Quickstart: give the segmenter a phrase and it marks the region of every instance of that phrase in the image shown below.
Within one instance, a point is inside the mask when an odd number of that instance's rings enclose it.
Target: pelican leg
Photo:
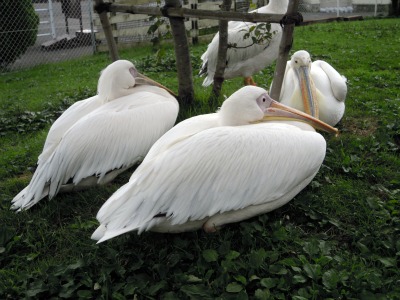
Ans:
[[[257,85],[251,76],[249,77],[244,77],[244,85],[250,85],[257,86]]]

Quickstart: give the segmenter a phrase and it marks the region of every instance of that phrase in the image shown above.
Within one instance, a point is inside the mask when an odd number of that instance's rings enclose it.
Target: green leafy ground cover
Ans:
[[[77,193],[60,195],[51,201],[43,200],[31,210],[17,214],[9,210],[11,199],[28,183],[31,176],[30,168],[35,165],[51,122],[70,104],[95,93],[99,71],[108,64],[107,56],[102,54],[75,61],[43,66],[0,76],[0,150],[0,299],[32,298],[39,299],[79,298],[84,299],[340,299],[400,299],[399,241],[400,141],[400,43],[398,19],[371,20],[324,24],[296,28],[293,52],[302,49],[309,51],[314,59],[325,59],[348,78],[349,90],[345,116],[338,126],[341,132],[339,138],[325,135],[328,145],[326,159],[318,174],[311,184],[287,205],[271,213],[229,226],[212,235],[200,231],[174,235],[146,233],[139,236],[135,233],[127,234],[99,245],[89,239],[97,224],[95,216],[102,203],[120,186],[128,180],[130,172],[121,176],[114,184]],[[139,70],[177,91],[173,48],[165,47],[165,53],[155,62],[152,48],[144,47],[121,52],[121,57],[135,61]],[[201,79],[195,77],[196,106],[181,108],[179,120],[197,114],[215,110],[206,104],[211,88],[201,88]],[[260,86],[268,87],[272,78],[273,66],[254,77]],[[228,95],[242,86],[241,78],[224,83],[223,94]],[[193,71],[197,73],[200,55],[207,45],[192,47]]]

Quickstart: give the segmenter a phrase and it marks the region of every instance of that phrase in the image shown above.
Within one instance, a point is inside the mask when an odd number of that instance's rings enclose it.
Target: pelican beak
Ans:
[[[135,83],[139,85],[151,85],[159,87],[169,92],[172,96],[177,97],[177,95],[171,90],[157,82],[142,74],[137,71],[136,69],[132,68],[131,67],[130,71],[132,75],[135,79]]]
[[[303,102],[304,107],[304,111],[315,118],[319,118],[319,111],[318,104],[316,100],[316,94],[315,85],[310,75],[310,69],[307,65],[299,68],[298,73],[299,81]]]
[[[339,133],[338,129],[333,127],[326,123],[299,110],[289,107],[278,102],[272,99],[271,105],[266,109],[264,113],[264,117],[261,122],[263,121],[280,120],[289,120],[306,122],[307,123],[316,129],[324,131],[329,133],[333,133],[337,136]]]

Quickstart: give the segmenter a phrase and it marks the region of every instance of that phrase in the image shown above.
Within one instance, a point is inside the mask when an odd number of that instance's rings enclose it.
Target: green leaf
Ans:
[[[287,258],[280,260],[278,263],[283,265],[291,267],[295,267],[299,265],[299,261],[297,259],[293,258]]]
[[[266,253],[264,249],[262,248],[251,252],[249,256],[249,261],[250,267],[257,268],[261,267],[266,257]]]
[[[379,258],[378,260],[386,267],[392,267],[397,265],[397,263],[396,258],[392,258],[386,257],[388,258]]]
[[[307,276],[314,280],[316,280],[320,277],[321,271],[321,267],[320,265],[312,264],[305,264],[303,267],[304,271],[306,272]]]
[[[266,287],[264,288],[270,289],[276,286],[276,279],[272,278],[264,278],[260,280],[260,282],[261,286]]]
[[[316,240],[314,239],[309,242],[305,242],[303,248],[305,252],[311,256],[313,256],[319,253],[319,242]]]
[[[293,296],[293,298],[291,299],[296,300],[308,300],[308,298],[300,296]]]
[[[160,290],[166,287],[167,285],[166,281],[163,280],[149,287],[148,291],[149,295],[153,295],[152,296],[157,294]]]
[[[372,197],[367,197],[366,200],[370,208],[375,210],[379,209],[379,205],[377,199]]]
[[[39,256],[40,253],[30,253],[27,257],[26,259],[29,261],[35,260],[34,259],[38,256]]]
[[[234,276],[234,279],[244,285],[248,284],[247,283],[247,281],[245,277],[241,275],[236,275],[238,276]]]
[[[255,292],[255,298],[261,300],[266,300],[270,299],[270,291],[268,289],[260,290],[262,289],[257,289]]]
[[[308,280],[302,275],[294,275],[293,278],[293,283],[304,283]]]
[[[287,270],[284,266],[278,265],[270,265],[269,267],[269,271],[273,274],[283,275],[287,274]]]
[[[81,259],[79,259],[76,263],[68,265],[68,267],[67,268],[71,270],[75,270],[82,267],[84,264],[83,260]]]
[[[92,292],[89,290],[81,290],[77,292],[77,296],[78,295],[80,299],[91,299],[92,297]]]
[[[279,227],[278,229],[273,232],[273,234],[274,238],[279,239],[277,240],[282,241],[287,240],[288,236],[288,235],[285,228],[283,227]]]
[[[132,283],[127,283],[124,288],[124,295],[127,296],[134,295],[135,292],[137,287],[136,284]]]
[[[187,278],[186,282],[187,281],[189,283],[195,283],[202,282],[202,279],[201,279],[196,276],[192,275],[188,275]]]
[[[226,291],[230,293],[236,293],[240,292],[243,288],[243,286],[235,282],[231,283],[229,283],[226,288]]]
[[[310,296],[311,296],[308,292],[306,288],[300,288],[297,293],[298,295],[293,297],[293,299],[301,300],[305,300],[311,298]]]
[[[207,249],[202,252],[202,254],[204,259],[208,262],[213,262],[217,261],[218,257],[218,254],[216,250],[211,249]]]
[[[200,299],[198,298],[205,299],[211,299],[212,297],[211,292],[209,288],[202,285],[183,285],[180,290],[186,295],[195,299]]]
[[[338,273],[334,270],[332,269],[325,272],[322,277],[322,282],[324,286],[330,290],[334,289],[336,288],[340,278],[339,277]]]
[[[36,281],[31,284],[30,289],[26,291],[26,296],[30,297],[34,297],[38,295],[40,293],[47,290],[44,287],[44,283],[41,281]]]
[[[231,250],[226,256],[226,259],[231,260],[233,260],[240,256],[240,253],[236,251]]]
[[[112,298],[114,300],[124,300],[126,299],[121,293],[117,292],[113,292],[112,295],[111,299]]]

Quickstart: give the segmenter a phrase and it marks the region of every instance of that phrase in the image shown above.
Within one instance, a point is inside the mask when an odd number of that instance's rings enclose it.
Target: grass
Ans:
[[[32,298],[55,299],[61,298],[100,299],[307,299],[399,299],[400,211],[399,197],[400,187],[400,96],[399,23],[397,19],[372,19],[363,21],[323,24],[296,28],[293,52],[302,49],[309,51],[314,59],[325,59],[348,78],[349,93],[346,102],[346,114],[338,126],[342,134],[336,138],[325,134],[328,146],[325,162],[313,182],[287,205],[273,212],[227,227],[215,234],[206,234],[200,231],[174,235],[146,233],[139,236],[134,233],[124,235],[97,246],[89,237],[97,225],[95,216],[102,203],[129,178],[129,172],[110,185],[77,193],[59,195],[52,201],[43,200],[31,210],[17,214],[9,211],[10,201],[31,179],[30,167],[34,166],[51,122],[70,104],[95,93],[98,73],[108,62],[107,55],[101,54],[79,60],[43,66],[0,76],[1,97],[0,218],[0,299]],[[168,47],[161,63],[153,63],[153,49],[144,47],[121,52],[121,57],[133,60],[142,72],[177,91],[177,81],[173,61],[173,50]],[[201,88],[201,79],[195,77],[197,106],[181,108],[179,120],[215,109],[206,105],[211,88]],[[268,87],[272,78],[273,66],[254,77],[260,86]],[[205,50],[206,44],[192,47],[193,69],[197,73],[200,54]],[[223,94],[228,95],[241,86],[241,78],[224,83]]]

